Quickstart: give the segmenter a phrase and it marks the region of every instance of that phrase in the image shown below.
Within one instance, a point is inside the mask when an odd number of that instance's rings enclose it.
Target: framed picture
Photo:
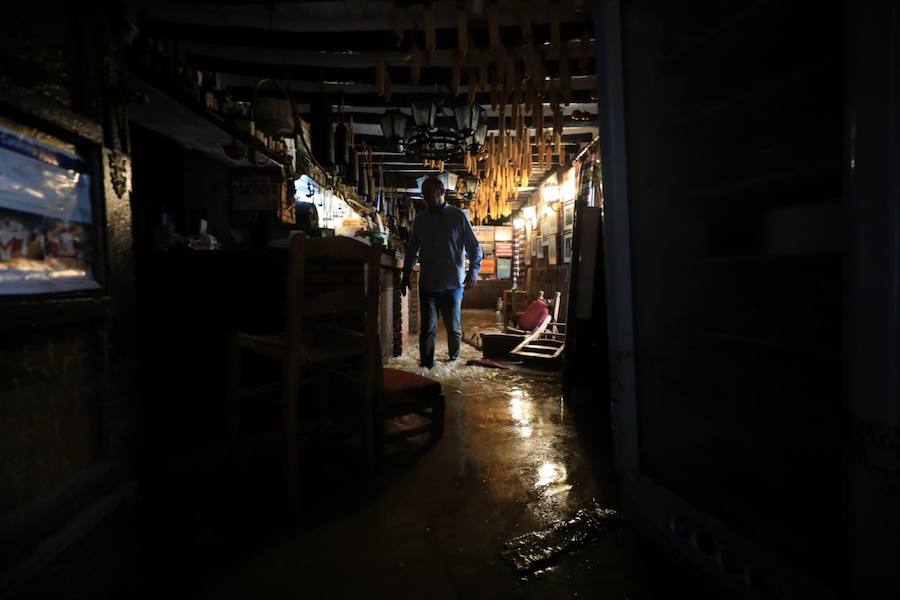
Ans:
[[[495,259],[491,258],[492,259],[483,259],[481,265],[481,269],[480,274],[485,275],[493,275],[495,272],[495,268],[496,264]]]
[[[549,231],[549,235],[554,235],[558,233],[559,221],[559,213],[557,208],[551,208],[551,212],[547,215],[546,220],[548,224]],[[558,208],[559,204],[556,205]]]
[[[495,253],[498,258],[511,258],[513,255],[513,241],[499,241],[495,243]]]
[[[87,157],[63,142],[42,141],[27,132],[0,127],[0,247],[0,295],[39,294],[101,289],[93,271],[99,249],[96,222],[91,194],[93,173]]]
[[[512,260],[508,258],[501,258],[497,260],[497,279],[508,279],[511,277],[512,265]]]
[[[513,227],[507,226],[495,226],[494,237],[495,241],[512,241],[514,233],[513,231]]]
[[[557,254],[558,236],[552,235],[548,238],[547,249],[547,256],[549,265],[557,265]]]
[[[564,230],[570,233],[573,229],[575,214],[575,203],[570,203],[563,206],[563,218]]]
[[[565,234],[563,244],[563,263],[571,263],[572,253],[573,235],[571,231]]]
[[[493,243],[494,239],[494,234],[495,226],[473,226],[473,230],[475,234],[478,241],[482,243]]]

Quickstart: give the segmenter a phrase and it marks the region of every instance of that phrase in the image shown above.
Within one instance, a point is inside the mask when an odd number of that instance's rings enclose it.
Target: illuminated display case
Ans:
[[[32,131],[30,135],[12,122],[4,121],[0,123],[0,295],[41,294],[101,289],[94,271],[97,246],[95,211],[92,200],[92,176],[84,157],[72,145]]]

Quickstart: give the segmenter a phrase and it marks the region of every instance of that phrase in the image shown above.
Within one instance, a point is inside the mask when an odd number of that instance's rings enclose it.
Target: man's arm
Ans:
[[[410,286],[410,279],[412,270],[417,260],[420,245],[420,241],[416,230],[415,219],[411,228],[410,235],[405,251],[404,260],[404,264],[401,281],[401,294],[405,295]]]
[[[463,239],[465,250],[469,260],[469,267],[464,284],[466,288],[471,288],[475,283],[481,268],[481,262],[483,254],[482,250],[472,227],[467,217],[463,214],[462,218],[463,222]]]

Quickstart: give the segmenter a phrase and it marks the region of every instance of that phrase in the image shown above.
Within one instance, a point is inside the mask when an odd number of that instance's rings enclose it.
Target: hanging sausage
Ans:
[[[334,131],[334,163],[340,166],[346,166],[349,162],[350,136],[349,129],[344,122],[339,122]]]
[[[310,132],[313,156],[318,163],[326,168],[334,167],[334,142],[332,124],[332,107],[330,101],[320,94],[311,104],[311,115]]]
[[[550,11],[550,44],[555,47],[560,47],[560,31],[561,27],[560,18],[560,9],[558,0],[551,0]]]
[[[495,50],[499,50],[501,47],[501,43],[499,29],[499,16],[498,7],[496,1],[492,1],[486,8],[486,15],[488,23],[490,47]]]
[[[468,21],[464,2],[458,0],[456,18],[457,34],[457,49],[461,56],[466,57],[469,48],[468,25]]]
[[[561,44],[559,52],[559,88],[562,101],[567,107],[571,97],[571,80],[568,50],[568,43]]]
[[[396,39],[396,47],[399,48],[403,40],[405,31],[405,12],[400,8],[396,6],[393,10],[393,29]]]
[[[410,54],[410,80],[412,84],[418,84],[420,80],[421,64],[421,52],[418,46],[415,34],[411,43]]]
[[[433,2],[426,2],[423,14],[423,24],[425,35],[425,50],[429,57],[433,56],[436,49],[436,43],[435,20]]]

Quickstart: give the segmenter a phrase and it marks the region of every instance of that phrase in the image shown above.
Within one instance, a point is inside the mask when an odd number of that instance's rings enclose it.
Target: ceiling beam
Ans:
[[[277,49],[239,45],[181,41],[179,45],[181,50],[188,54],[223,60],[230,60],[273,65],[303,65],[309,67],[335,67],[340,68],[357,67],[370,67],[379,60],[384,60],[391,65],[409,64],[410,58],[409,49],[402,49],[385,51],[333,52],[314,50]],[[456,50],[436,50],[431,60],[431,67],[451,67]],[[552,46],[543,46],[539,50],[545,61],[559,61],[560,49]],[[581,40],[568,40],[567,47],[570,60],[579,57]],[[525,46],[507,49],[520,62],[525,59]],[[577,64],[570,70],[574,74],[581,73]],[[589,42],[591,59],[593,57],[593,42]]]
[[[223,26],[239,23],[246,27],[269,29],[275,25],[280,29],[297,32],[393,30],[393,10],[396,4],[402,4],[406,22],[409,27],[422,21],[422,2],[397,2],[393,0],[325,1],[294,0],[290,2],[273,2],[265,0],[219,0],[215,3],[186,1],[132,0],[129,4],[136,10],[142,10],[155,19],[200,25]],[[553,5],[547,0],[529,0],[533,21],[539,24],[548,24],[551,9],[559,12],[563,21],[574,21],[582,18],[573,3],[561,3]],[[437,0],[433,3],[435,24],[438,29],[454,28],[456,24],[457,0]],[[501,26],[518,26],[519,0],[501,0],[498,20]],[[473,26],[484,20],[482,15],[468,10],[468,16]]]
[[[233,24],[245,21],[235,20],[216,24],[192,23],[146,18],[139,20],[138,27],[141,33],[156,38],[221,44],[238,43],[244,46],[270,48],[332,52],[368,52],[397,51],[396,36],[389,28],[365,31],[355,28],[338,16],[331,19],[342,25],[340,31],[318,28],[307,31],[289,31],[280,27],[278,18],[271,18],[263,28]],[[560,34],[562,40],[580,39],[586,35],[590,40],[591,30],[587,21],[561,23]],[[514,48],[525,44],[520,27],[516,24],[499,27],[503,47]],[[470,23],[469,36],[477,49],[489,47],[488,30],[483,20]],[[436,49],[456,49],[457,35],[455,27],[435,29]],[[533,25],[532,35],[533,43],[540,47],[550,40],[550,26],[546,24]],[[406,31],[405,44],[414,35],[418,36],[418,46],[424,49],[424,34],[421,29],[417,32]]]
[[[404,85],[394,85],[392,97],[388,101],[376,94],[374,85],[362,84],[329,84],[316,81],[291,81],[288,86],[299,102],[312,95],[323,97],[335,107],[343,101],[347,105],[387,108],[391,107],[408,108],[411,101],[416,99],[433,98],[447,92],[446,86]],[[220,75],[221,85],[229,91],[234,99],[248,101],[252,99],[254,87],[261,78],[243,75],[231,75],[226,73]],[[595,80],[593,76],[573,80],[573,87],[570,97],[570,102],[578,104],[589,103],[593,104],[597,103]],[[476,93],[475,101],[485,107],[490,107],[490,94],[485,92]],[[461,102],[465,100],[465,87],[461,85],[461,93],[457,100]],[[543,102],[545,108],[551,105],[547,102]]]
[[[267,78],[320,82],[340,82],[344,84],[363,84],[374,85],[376,81],[376,59],[373,58],[368,66],[360,67],[312,66],[299,64],[278,64],[241,60],[226,59],[195,54],[190,54],[187,59],[189,64],[197,70]],[[429,68],[422,67],[418,85],[429,86],[439,85],[448,86],[452,76],[450,67],[436,66]],[[391,85],[413,84],[411,67],[407,64],[395,64],[387,66]],[[559,78],[559,61],[545,61],[545,77],[550,78]],[[570,59],[570,73],[577,73],[578,60]],[[462,69],[460,87],[468,81],[468,70]],[[593,59],[584,74],[592,74],[594,70]],[[492,67],[490,77],[494,77]]]

